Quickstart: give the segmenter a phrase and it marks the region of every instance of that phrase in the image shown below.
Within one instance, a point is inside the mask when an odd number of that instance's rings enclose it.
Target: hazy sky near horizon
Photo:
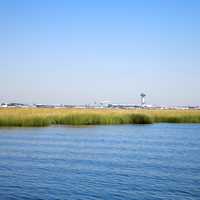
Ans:
[[[200,105],[200,1],[191,0],[171,0],[167,1],[157,0],[101,0],[97,1],[89,0],[53,0],[0,0],[0,102],[49,103],[80,104],[91,103],[95,101],[109,100],[114,103],[140,103],[139,96],[141,92],[147,93],[147,103],[164,105]]]

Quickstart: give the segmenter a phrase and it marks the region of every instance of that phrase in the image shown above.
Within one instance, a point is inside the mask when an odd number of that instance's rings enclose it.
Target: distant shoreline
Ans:
[[[164,123],[200,123],[200,110],[159,110],[137,109],[83,109],[63,108],[59,109],[43,108],[0,108],[0,127],[43,127],[53,125],[99,125],[132,124],[141,124]]]

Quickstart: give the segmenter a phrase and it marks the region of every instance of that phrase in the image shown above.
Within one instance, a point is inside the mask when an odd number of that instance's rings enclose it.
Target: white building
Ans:
[[[2,103],[0,106],[0,107],[5,108],[7,107],[7,104],[6,103]]]

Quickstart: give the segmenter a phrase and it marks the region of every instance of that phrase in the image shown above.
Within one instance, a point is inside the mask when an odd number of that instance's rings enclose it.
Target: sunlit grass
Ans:
[[[13,126],[26,127],[57,125],[88,125],[125,124],[148,124],[160,122],[179,123],[200,123],[200,110],[147,110],[143,109],[139,110],[108,109],[57,109],[35,108],[31,109],[31,108],[24,109],[18,108],[2,108],[0,111],[0,126]]]

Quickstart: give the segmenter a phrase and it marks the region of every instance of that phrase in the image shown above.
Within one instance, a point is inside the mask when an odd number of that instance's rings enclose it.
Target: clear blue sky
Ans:
[[[91,103],[95,101],[108,100],[114,103],[139,103],[139,95],[142,91],[147,94],[147,100],[149,104],[173,105],[182,104],[200,105],[200,1],[188,0],[171,0],[166,1],[160,0],[136,0],[70,0],[48,0],[0,0],[0,102],[52,103],[77,104]]]

